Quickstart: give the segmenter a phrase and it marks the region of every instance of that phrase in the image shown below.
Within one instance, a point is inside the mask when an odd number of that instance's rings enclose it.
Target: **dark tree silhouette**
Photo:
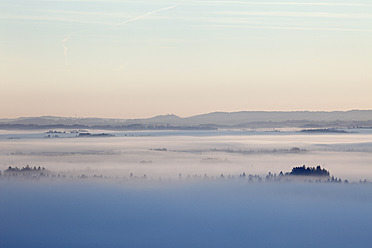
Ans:
[[[293,175],[312,176],[324,176],[329,177],[330,175],[329,171],[325,170],[327,169],[322,169],[321,166],[313,167],[307,167],[304,165],[301,167],[294,167],[290,173],[285,173],[288,175]]]

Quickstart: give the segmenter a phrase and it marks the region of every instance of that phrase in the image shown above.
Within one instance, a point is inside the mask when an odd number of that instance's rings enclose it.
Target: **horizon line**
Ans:
[[[77,116],[79,115],[74,116],[52,115],[32,115],[28,116],[8,117],[0,117],[0,120],[4,119],[8,120],[26,118],[43,118],[49,117],[58,118],[81,119],[92,119],[96,118],[101,119],[106,119],[125,120],[148,119],[158,117],[171,116],[175,116],[179,118],[187,118],[191,117],[211,114],[218,113],[223,113],[230,114],[234,113],[251,112],[267,112],[265,113],[272,112],[282,113],[301,112],[310,112],[314,113],[319,112],[329,113],[336,112],[340,112],[363,111],[372,111],[372,109],[349,109],[347,110],[248,110],[226,111],[216,111],[208,112],[197,114],[186,116],[182,116],[175,114],[171,113],[165,114],[159,114],[146,117],[133,118],[115,117],[110,117],[88,116]]]

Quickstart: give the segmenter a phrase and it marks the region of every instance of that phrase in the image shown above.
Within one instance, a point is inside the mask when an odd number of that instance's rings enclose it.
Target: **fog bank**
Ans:
[[[0,247],[249,247],[366,247],[372,242],[371,227],[372,188],[368,185],[334,184],[240,184],[228,182],[220,183],[130,185],[86,183],[34,183],[20,183],[0,181],[0,242]]]

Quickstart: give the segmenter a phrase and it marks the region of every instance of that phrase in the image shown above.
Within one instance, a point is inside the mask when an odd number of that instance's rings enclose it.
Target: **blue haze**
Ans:
[[[293,183],[244,184],[231,182],[219,182],[188,184],[183,183],[161,184],[154,183],[142,185],[118,184],[101,184],[69,182],[53,183],[20,183],[0,181],[0,247],[227,247],[368,247],[372,241],[372,218],[370,211],[372,204],[372,188],[368,185],[297,184]]]

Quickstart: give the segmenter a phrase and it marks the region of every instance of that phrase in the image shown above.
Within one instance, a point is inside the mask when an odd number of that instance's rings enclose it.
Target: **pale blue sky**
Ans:
[[[146,117],[161,114],[172,113],[183,116],[215,111],[260,110],[325,110],[372,109],[372,2],[368,0],[310,1],[154,1],[54,0],[1,0],[0,5],[0,93],[0,117],[32,116],[36,115],[93,116],[129,118]]]

